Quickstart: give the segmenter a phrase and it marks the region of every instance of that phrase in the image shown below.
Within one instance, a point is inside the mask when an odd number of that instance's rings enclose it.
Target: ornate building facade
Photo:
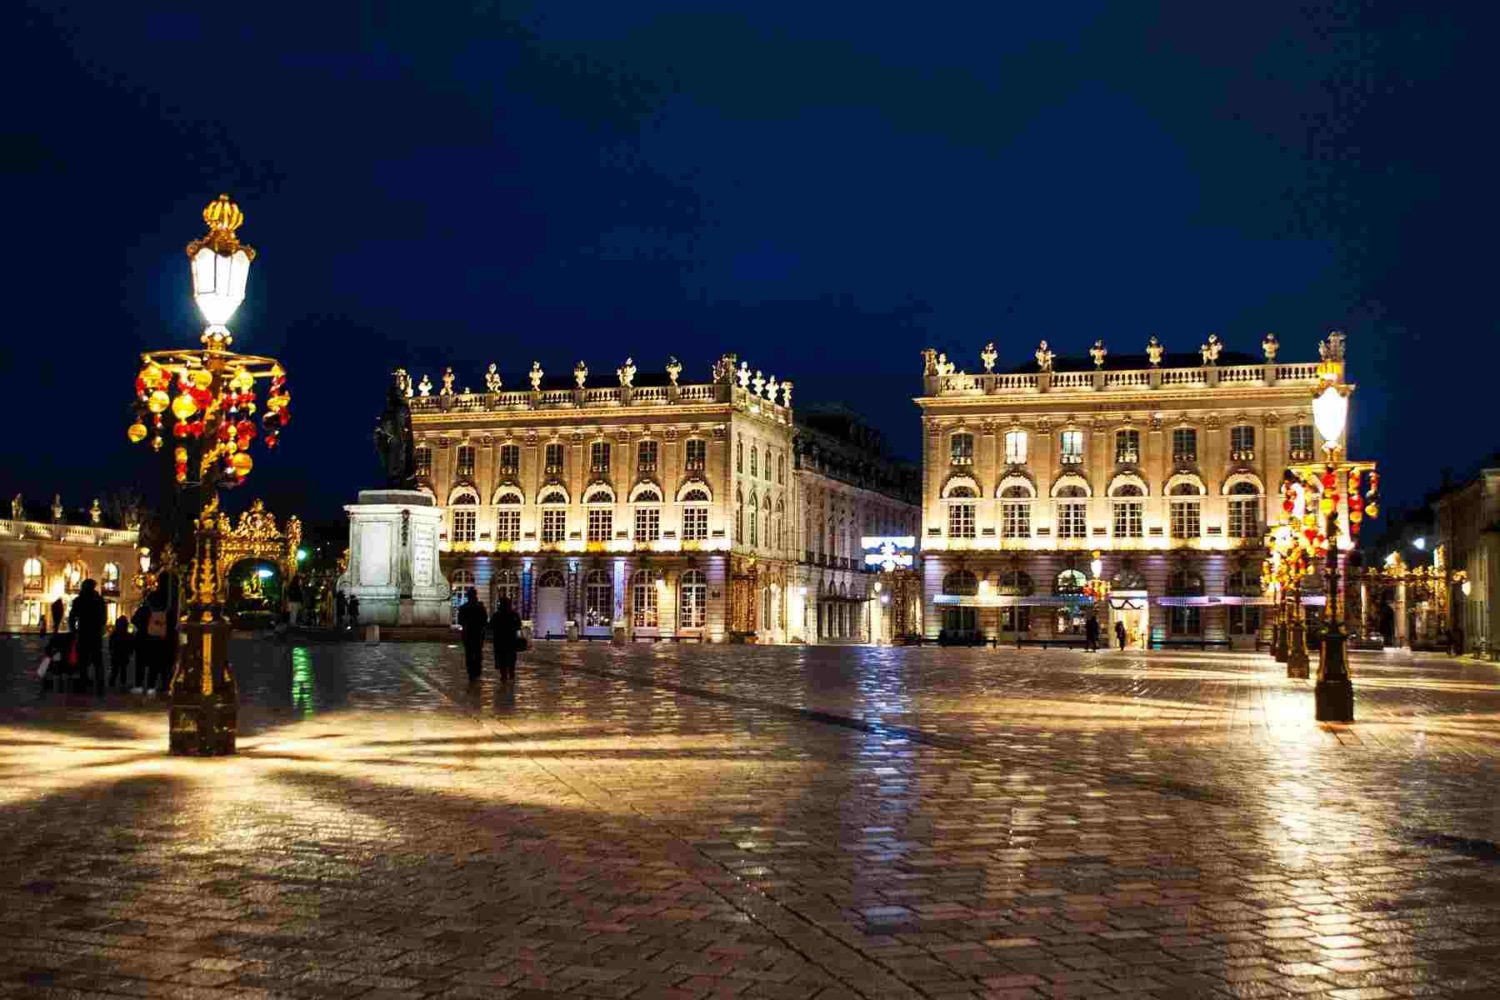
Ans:
[[[139,526],[108,523],[96,499],[87,510],[68,511],[57,497],[47,511],[30,510],[19,494],[12,500],[10,520],[0,520],[0,599],[3,603],[5,630],[13,632],[36,631],[48,607],[59,597],[69,606],[84,579],[96,579],[111,623],[120,614],[129,615],[140,602]]]
[[[1464,651],[1496,658],[1500,640],[1500,464],[1493,460],[1467,480],[1440,493],[1433,504],[1439,538],[1438,551],[1446,555],[1446,565],[1430,577],[1429,586],[1441,587],[1444,606],[1452,609],[1443,625],[1461,630],[1458,643]],[[1403,585],[1397,619],[1404,619],[1408,594]]]
[[[481,391],[457,390],[451,368],[436,387],[426,375],[409,388],[419,481],[442,507],[441,565],[456,594],[473,585],[489,604],[507,596],[536,637],[781,641],[786,638],[789,585],[794,556],[791,382],[778,382],[728,354],[717,361],[707,382],[682,382],[683,366],[673,358],[661,374],[641,374],[629,358],[601,386],[582,361],[564,377],[549,377],[537,363],[513,389],[491,364]]]
[[[922,555],[926,634],[983,635],[1007,641],[1081,632],[1089,614],[1096,614],[1108,637],[1116,620],[1124,623],[1132,645],[1175,640],[1253,642],[1271,622],[1260,582],[1268,489],[1275,497],[1285,468],[1320,454],[1311,409],[1318,364],[1279,362],[1278,342],[1268,334],[1260,358],[1228,352],[1212,335],[1196,354],[1169,354],[1153,336],[1143,356],[1111,357],[1102,340],[1083,358],[1057,358],[1043,341],[1034,362],[1011,372],[996,372],[994,345],[981,352],[982,373],[963,373],[943,355],[925,351],[924,394],[917,399],[924,423]],[[1093,602],[1096,551],[1100,579],[1111,588],[1107,601]],[[1323,350],[1343,355],[1343,335],[1334,333]]]
[[[876,537],[916,536],[921,517],[919,469],[891,460],[879,434],[843,408],[824,408],[798,413],[794,442],[796,559],[789,637],[810,643],[887,642],[894,638],[892,618],[887,612],[891,594],[882,592],[883,581],[869,572],[864,559],[863,540]]]

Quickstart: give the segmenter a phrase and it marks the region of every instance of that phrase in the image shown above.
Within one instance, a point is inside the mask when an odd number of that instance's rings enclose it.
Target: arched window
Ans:
[[[1184,481],[1176,484],[1170,489],[1170,496],[1201,496],[1203,491],[1201,487],[1194,483]]]
[[[101,592],[105,595],[118,595],[120,591],[121,572],[119,564],[112,562],[106,562],[103,568],[101,582]]]
[[[1239,566],[1227,575],[1225,583],[1225,596],[1256,597],[1261,596],[1262,590],[1259,569],[1253,570],[1244,566]]]
[[[786,463],[785,454],[782,453],[777,455],[777,476],[776,480],[778,485],[785,485],[785,477]]]
[[[1055,577],[1053,590],[1055,595],[1066,596],[1081,594],[1084,590],[1088,581],[1086,576],[1082,571],[1072,568],[1063,570]]]
[[[634,575],[632,590],[632,619],[635,628],[657,628],[659,624],[658,591],[662,578],[657,570],[650,569],[641,569]]]
[[[758,546],[759,542],[759,506],[756,492],[752,490],[749,499],[749,515],[748,544],[752,547]],[[752,449],[752,460],[754,453],[754,449]]]
[[[28,592],[36,592],[44,589],[44,573],[42,561],[36,557],[28,557],[23,563],[23,582],[24,590]]]
[[[498,489],[493,499],[496,508],[496,542],[519,542],[521,529],[521,513],[520,508],[523,502],[523,496],[519,490],[513,487]]]
[[[566,580],[562,571],[557,569],[551,569],[541,573],[536,585],[538,589],[560,589],[566,587]]]
[[[554,488],[540,495],[538,502],[541,505],[566,505],[568,501],[567,493],[558,488]]]
[[[679,587],[679,628],[702,628],[706,622],[706,610],[707,592],[706,579],[703,573],[697,570],[688,570],[681,575]]]
[[[467,570],[461,568],[453,570],[449,577],[450,587],[450,625],[457,626],[459,610],[465,601],[467,589],[473,585],[473,575]]]
[[[654,488],[638,488],[633,494],[632,501],[635,505],[634,512],[634,535],[636,543],[649,543],[659,540],[661,532],[661,495]]]
[[[784,501],[778,497],[775,510],[775,528],[774,541],[777,548],[783,549],[787,548],[787,541],[785,537],[785,514]]]
[[[586,495],[584,501],[585,505],[614,504],[614,498],[612,491],[605,489],[595,489]]]
[[[1001,573],[999,579],[998,593],[1009,596],[1028,596],[1034,593],[1034,586],[1029,574],[1020,570],[1009,570]]]
[[[736,494],[735,531],[736,540],[743,545],[745,537],[744,500],[743,491],[737,487]]]
[[[942,590],[944,595],[969,596],[978,595],[978,579],[972,571],[966,570],[956,570],[947,574],[943,580]]]
[[[1183,567],[1170,572],[1167,579],[1167,596],[1204,596],[1204,585],[1202,575],[1193,570]]]
[[[613,506],[615,498],[612,490],[605,488],[594,488],[585,497],[585,504],[588,508],[586,512],[586,540],[591,543],[601,544],[611,541],[613,530]]]
[[[1192,480],[1183,480],[1172,485],[1169,490],[1169,516],[1171,537],[1181,539],[1193,539],[1201,536],[1201,498],[1203,491],[1201,484]]]
[[[613,588],[611,576],[605,569],[594,569],[587,573],[584,580],[584,626],[589,627],[611,627],[613,622]]]
[[[496,575],[491,585],[492,603],[497,605],[502,598],[510,602],[511,607],[519,612],[520,608],[520,583],[518,575],[512,570],[502,569]]]
[[[1240,481],[1232,486],[1229,491],[1228,510],[1228,533],[1231,538],[1259,538],[1262,533],[1259,492],[1254,482]]]
[[[743,435],[738,435],[736,442],[736,473],[743,473],[744,469],[744,444]]]
[[[456,448],[455,474],[461,478],[472,479],[475,473],[476,457],[476,449],[471,445],[461,445]]]
[[[973,499],[977,498],[977,492],[973,487],[966,485],[959,485],[951,488],[947,494],[947,499]]]
[[[79,561],[71,561],[64,566],[64,582],[65,590],[69,593],[78,593],[81,587],[82,582],[88,575],[87,568]]]
[[[1112,590],[1123,591],[1143,591],[1147,588],[1145,577],[1139,572],[1132,568],[1124,567],[1117,571],[1111,581]]]
[[[1111,493],[1112,501],[1112,521],[1113,537],[1120,539],[1133,539],[1143,537],[1144,491],[1141,486],[1131,482],[1123,482],[1114,486]]]
[[[750,449],[749,475],[753,478],[758,476],[758,449],[753,443]]]
[[[423,445],[414,448],[414,467],[415,475],[420,478],[431,477],[432,452],[430,447]]]
[[[702,489],[691,489],[683,493],[678,502],[685,503],[707,503],[711,500],[708,492]]]
[[[541,515],[541,542],[547,544],[560,544],[566,539],[567,515],[566,506],[568,499],[566,492],[560,488],[554,487],[543,492],[538,501],[543,508]]]
[[[1029,538],[1031,534],[1031,512],[1033,492],[1029,486],[1014,484],[1001,489],[1001,535],[1007,538]]]

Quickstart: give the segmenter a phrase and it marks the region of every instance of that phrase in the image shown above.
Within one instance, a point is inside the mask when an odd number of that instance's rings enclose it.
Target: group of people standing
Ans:
[[[49,672],[62,674],[66,663],[83,688],[88,688],[91,678],[96,696],[104,695],[106,687],[125,687],[128,669],[134,660],[133,694],[165,692],[172,674],[177,648],[177,592],[173,575],[164,572],[131,617],[118,616],[108,637],[109,671],[106,678],[104,654],[107,609],[95,579],[84,579],[67,613],[68,632],[62,632],[63,603],[60,597],[51,606],[52,629],[40,674],[44,679]]]
[[[1094,652],[1098,651],[1101,637],[1101,626],[1096,615],[1091,614],[1085,623],[1085,651]],[[1118,648],[1122,651],[1126,648],[1127,636],[1127,629],[1122,621],[1116,620],[1114,624],[1115,639],[1118,644]]]
[[[521,621],[507,597],[502,596],[497,601],[494,613],[487,616],[485,605],[479,600],[477,590],[471,586],[465,590],[465,600],[458,613],[467,670],[470,682],[475,684],[481,676],[483,647],[487,629],[490,635],[494,653],[494,661],[502,682],[509,683],[515,680],[517,656],[526,646],[520,635]]]

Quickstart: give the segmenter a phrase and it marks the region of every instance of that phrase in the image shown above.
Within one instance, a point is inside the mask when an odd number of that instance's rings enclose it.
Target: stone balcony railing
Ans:
[[[414,416],[544,410],[612,408],[648,408],[720,402],[788,424],[792,422],[791,408],[748,389],[726,384],[703,384],[630,387],[624,386],[524,391],[477,392],[412,397],[409,402]]]
[[[22,538],[57,541],[65,543],[95,545],[136,545],[139,537],[139,529],[120,529],[101,526],[0,519],[0,538]]]
[[[1019,393],[1139,391],[1170,387],[1195,387],[1275,385],[1282,383],[1316,383],[1318,365],[1314,363],[1272,364],[1223,366],[1211,365],[1189,368],[1157,368],[1126,370],[1097,369],[1092,371],[1021,373],[960,373],[925,376],[925,386],[928,396],[970,396]]]

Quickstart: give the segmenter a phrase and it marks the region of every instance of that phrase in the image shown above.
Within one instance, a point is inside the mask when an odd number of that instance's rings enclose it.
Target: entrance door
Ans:
[[[553,570],[542,574],[537,585],[535,611],[533,626],[534,635],[539,638],[562,637],[566,635],[566,594],[564,577],[560,571]]]
[[[1127,598],[1111,595],[1109,621],[1100,623],[1106,626],[1100,640],[1107,640],[1111,647],[1118,648],[1114,627],[1116,621],[1123,622],[1126,632],[1126,649],[1144,648],[1149,637],[1149,620],[1148,601],[1145,596]]]

